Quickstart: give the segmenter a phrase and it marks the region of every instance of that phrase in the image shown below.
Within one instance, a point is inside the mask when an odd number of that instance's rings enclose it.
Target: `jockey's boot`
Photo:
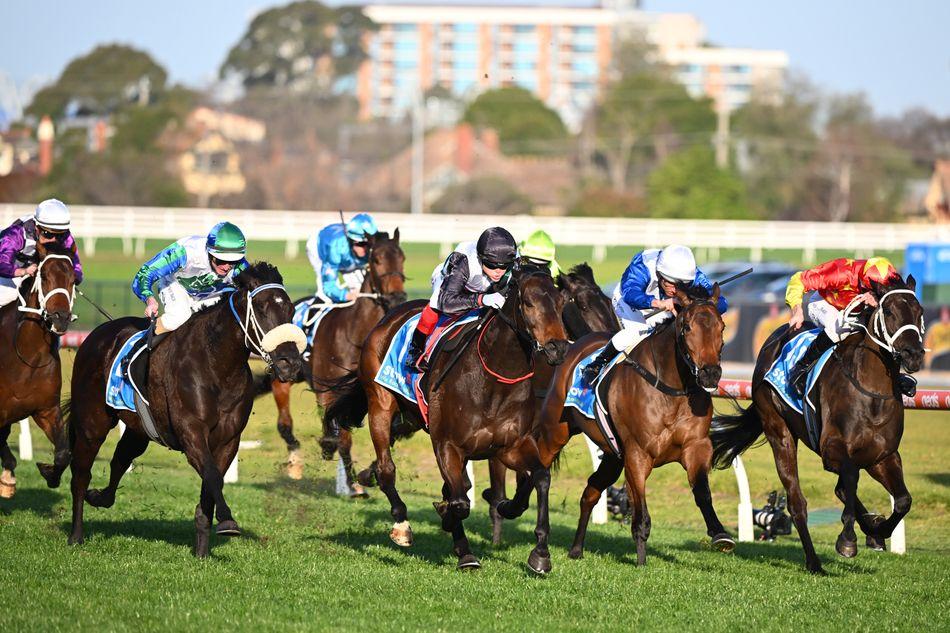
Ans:
[[[822,354],[835,344],[830,338],[825,331],[821,331],[812,342],[804,355],[800,358],[791,372],[789,380],[793,390],[799,397],[803,397],[809,371],[812,367],[820,358]]]
[[[427,335],[416,328],[413,332],[405,364],[405,368],[409,371],[416,372],[426,372],[428,368],[424,360],[420,361],[425,350],[425,346]]]
[[[912,375],[900,373],[898,379],[898,386],[900,393],[908,397],[912,398],[916,395],[917,387],[917,380]]]
[[[582,380],[589,385],[593,385],[606,365],[618,354],[618,351],[610,340],[606,346],[582,371]]]

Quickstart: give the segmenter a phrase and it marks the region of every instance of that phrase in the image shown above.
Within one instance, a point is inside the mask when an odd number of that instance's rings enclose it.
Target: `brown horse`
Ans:
[[[254,398],[253,378],[248,363],[251,348],[265,359],[280,379],[289,380],[296,375],[305,343],[304,333],[291,323],[293,310],[276,267],[258,261],[235,278],[236,289],[214,305],[201,310],[154,348],[149,361],[147,394],[159,439],[167,446],[182,451],[202,480],[200,499],[195,511],[195,556],[204,557],[209,555],[211,522],[216,512],[218,535],[239,536],[241,532],[223,495],[223,474],[237,453],[240,437],[250,415]],[[97,507],[112,507],[119,482],[133,460],[146,450],[150,437],[139,413],[112,408],[105,403],[106,383],[115,356],[129,337],[148,326],[146,319],[125,317],[98,326],[77,351],[72,377],[71,434],[73,438],[72,483],[72,528],[69,544],[83,543],[83,501]],[[121,419],[126,425],[111,462],[109,485],[102,490],[87,490],[91,477],[91,467],[105,437]]]
[[[920,370],[924,355],[922,339],[923,311],[913,292],[916,284],[912,276],[907,281],[887,286],[872,284],[879,304],[862,326],[863,331],[852,334],[838,344],[819,377],[809,399],[817,404],[821,427],[818,445],[812,445],[803,416],[789,406],[764,378],[785,344],[796,334],[783,325],[768,338],[759,353],[753,377],[751,406],[735,415],[715,417],[711,433],[717,466],[725,468],[763,433],[772,448],[778,472],[788,496],[788,506],[802,543],[809,572],[824,573],[807,528],[807,505],[798,480],[797,452],[799,439],[820,456],[825,470],[838,474],[835,495],[843,502],[842,529],[835,548],[843,557],[857,556],[857,543],[853,525],[856,519],[867,537],[867,545],[873,549],[882,549],[894,528],[911,508],[911,497],[904,484],[901,458],[898,451],[904,423],[904,405],[897,386],[901,368],[910,373]],[[894,497],[894,511],[886,520],[868,513],[856,494],[860,469],[864,469]]]
[[[550,364],[560,363],[568,343],[560,317],[563,302],[549,274],[515,270],[503,310],[486,312],[479,322],[481,326],[460,352],[448,378],[435,389],[427,388],[429,433],[443,480],[443,501],[437,505],[443,529],[452,533],[459,569],[478,567],[480,563],[472,553],[462,523],[471,510],[466,494],[469,486],[464,469],[468,460],[496,458],[513,471],[523,472],[538,465],[536,443],[529,432],[537,405],[529,378],[534,370],[535,351],[541,350]],[[377,454],[377,475],[380,486],[389,499],[394,523],[390,536],[398,545],[411,545],[412,534],[405,505],[395,487],[395,468],[390,451],[391,427],[397,416],[417,427],[423,424],[418,406],[378,384],[374,380],[393,336],[408,319],[419,312],[426,302],[418,301],[406,304],[389,313],[367,338],[357,376],[341,386],[343,394],[326,413],[346,427],[358,424],[368,410],[372,437]],[[543,573],[551,568],[547,547],[547,492],[551,476],[542,468],[531,479],[539,494],[538,542],[529,559],[531,568]],[[437,354],[430,364],[430,375],[435,381],[449,367],[453,354]]]
[[[15,472],[16,461],[7,443],[12,423],[30,415],[54,445],[54,464],[36,464],[50,488],[58,487],[62,473],[69,464],[70,456],[68,434],[60,408],[61,388],[61,364],[59,354],[59,336],[65,333],[72,319],[75,275],[70,251],[59,246],[37,244],[38,266],[35,278],[24,282],[20,290],[20,301],[9,304],[0,309],[0,435],[0,458],[3,468],[0,478],[0,497],[14,497],[16,486]]]
[[[581,496],[578,528],[569,557],[582,558],[584,541],[591,512],[605,489],[625,471],[632,514],[632,533],[636,543],[638,565],[646,563],[646,542],[652,528],[645,495],[645,483],[653,468],[678,461],[684,469],[714,546],[722,550],[731,550],[735,544],[720,523],[712,504],[708,480],[712,454],[708,431],[713,412],[710,393],[716,390],[721,373],[720,361],[724,324],[716,306],[719,296],[718,283],[709,298],[704,290],[678,291],[676,300],[680,307],[676,318],[662,324],[633,350],[627,362],[617,365],[606,379],[606,407],[616,430],[616,439],[623,456],[617,456],[599,425],[565,403],[576,365],[607,342],[607,334],[591,334],[571,346],[564,363],[558,367],[536,423],[542,463],[548,467],[573,434],[583,432],[604,450],[604,458]],[[504,515],[517,514],[527,508],[528,487],[520,485],[514,499],[498,508]]]
[[[334,394],[321,386],[340,378],[356,369],[363,342],[369,332],[387,311],[406,301],[404,267],[405,257],[399,243],[399,231],[397,227],[391,240],[387,232],[380,232],[370,238],[367,273],[360,289],[361,296],[350,305],[334,309],[324,316],[314,337],[310,359],[309,375],[299,374],[296,381],[307,379],[315,392],[318,404],[325,411],[332,401]],[[293,433],[293,420],[290,410],[290,392],[292,383],[273,379],[271,386],[278,411],[277,430],[288,446],[288,475],[294,479],[302,478],[303,464],[299,451],[301,445]],[[347,484],[354,495],[362,495],[362,489],[354,481],[351,451],[352,435],[348,429],[339,429],[338,439],[324,427],[324,436],[320,441],[325,459],[331,459],[338,449],[347,477]]]

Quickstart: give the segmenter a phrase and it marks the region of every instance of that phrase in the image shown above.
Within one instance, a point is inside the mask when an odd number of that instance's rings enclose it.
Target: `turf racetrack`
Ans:
[[[487,505],[479,499],[465,527],[484,567],[475,573],[457,573],[449,536],[441,531],[431,502],[437,499],[441,485],[426,435],[396,445],[398,476],[417,538],[412,549],[399,549],[389,541],[389,505],[376,488],[364,502],[333,496],[335,463],[321,461],[315,441],[319,428],[313,396],[298,385],[294,390],[293,411],[307,461],[304,481],[289,481],[279,472],[285,449],[274,428],[275,410],[270,397],[259,400],[243,439],[262,440],[261,448],[240,452],[240,483],[226,485],[225,493],[245,536],[232,539],[213,537],[211,559],[198,561],[190,553],[199,481],[182,456],[153,444],[125,478],[113,509],[86,508],[86,544],[74,548],[66,545],[70,519],[69,474],[59,490],[47,490],[31,461],[19,464],[17,497],[0,501],[0,579],[4,592],[3,631],[100,630],[482,630],[752,630],[947,630],[950,626],[950,522],[947,515],[950,492],[950,421],[946,412],[909,412],[902,453],[914,506],[907,521],[908,555],[869,552],[859,534],[859,557],[847,561],[833,553],[840,522],[814,526],[812,533],[829,577],[807,575],[797,537],[781,537],[775,543],[740,543],[731,556],[711,551],[681,467],[672,464],[653,472],[647,486],[653,522],[646,568],[637,568],[629,528],[617,522],[590,528],[584,560],[566,558],[577,518],[577,501],[590,467],[586,447],[578,437],[571,443],[551,489],[553,574],[535,578],[524,565],[533,544],[534,506],[519,521],[506,523],[503,546],[491,547]],[[802,484],[812,511],[841,507],[833,495],[834,479],[811,453],[801,453]],[[756,506],[779,484],[767,446],[747,452],[746,462]],[[737,494],[731,470],[712,476],[713,501],[725,524],[735,535]],[[865,475],[859,488],[869,508],[884,511],[887,495]],[[114,430],[93,470],[93,488],[104,485],[116,435]],[[372,458],[367,432],[358,430],[353,454],[362,466]],[[49,445],[34,428],[36,459],[49,460]],[[476,463],[476,489],[488,482],[484,462]]]

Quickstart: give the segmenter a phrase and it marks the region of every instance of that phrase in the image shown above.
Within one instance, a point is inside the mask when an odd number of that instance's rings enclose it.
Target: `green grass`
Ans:
[[[244,439],[260,439],[263,446],[240,454],[240,483],[226,486],[226,495],[246,534],[241,539],[214,539],[211,559],[198,562],[190,554],[199,480],[180,455],[152,445],[123,481],[115,506],[107,511],[86,506],[86,543],[78,548],[66,546],[70,518],[69,475],[59,490],[47,490],[31,462],[20,465],[18,497],[0,501],[0,581],[6,590],[3,630],[373,630],[752,630],[947,630],[950,580],[950,470],[946,462],[950,441],[948,413],[909,412],[902,452],[914,506],[907,522],[909,553],[903,557],[861,549],[857,559],[841,560],[832,549],[840,524],[815,525],[812,533],[829,577],[815,578],[804,572],[801,550],[796,537],[782,537],[774,543],[741,543],[731,556],[710,550],[681,468],[672,464],[654,472],[647,485],[653,525],[646,568],[637,568],[628,527],[616,522],[590,528],[586,558],[575,562],[566,558],[576,522],[578,497],[591,467],[583,441],[576,438],[569,447],[551,490],[553,574],[546,578],[533,578],[524,564],[533,543],[533,511],[505,526],[504,545],[492,548],[486,505],[479,500],[466,526],[483,568],[475,573],[455,572],[450,539],[440,531],[432,505],[441,486],[427,436],[420,434],[395,446],[399,483],[410,512],[417,544],[403,551],[389,542],[389,506],[376,488],[366,502],[341,499],[332,494],[335,464],[321,461],[314,441],[319,428],[315,399],[298,384],[293,391],[293,411],[307,460],[305,480],[290,482],[279,472],[284,448],[274,429],[275,409],[270,397],[258,400]],[[818,458],[806,450],[801,457],[802,483],[812,511],[841,508],[833,496],[834,477],[822,471]],[[769,449],[757,447],[745,456],[755,503],[760,506],[769,490],[779,486]],[[735,531],[737,497],[734,476],[729,470],[712,476],[714,502],[726,526]],[[888,497],[865,476],[860,489],[868,508],[884,511]],[[93,487],[105,485],[114,433],[93,469]],[[358,430],[353,455],[365,466],[372,454],[366,430]],[[48,443],[34,432],[38,459],[49,459]],[[477,490],[487,483],[485,464],[476,464]]]

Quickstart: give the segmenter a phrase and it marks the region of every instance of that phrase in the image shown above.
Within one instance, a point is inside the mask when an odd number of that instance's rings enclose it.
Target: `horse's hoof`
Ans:
[[[17,481],[15,477],[11,471],[7,470],[3,470],[0,474],[0,498],[4,498],[8,499],[15,497]]]
[[[886,543],[884,538],[880,536],[876,535],[868,535],[866,538],[866,544],[867,548],[873,551],[886,551]]]
[[[578,560],[583,558],[584,553],[582,548],[576,548],[572,547],[568,553],[568,558]]]
[[[368,493],[365,490],[359,483],[355,482],[350,485],[350,498],[359,499],[365,499],[369,497]]]
[[[711,543],[713,548],[721,552],[730,553],[734,551],[736,546],[736,543],[732,537],[727,533],[723,532],[713,537]]]
[[[52,464],[42,463],[37,463],[37,467],[47,484],[48,488],[56,488],[60,485],[61,475],[57,473],[55,468]]]
[[[516,508],[510,500],[503,500],[496,505],[496,510],[501,517],[505,519],[511,520],[519,518],[524,512],[524,510]]]
[[[446,516],[448,509],[448,502],[444,500],[439,502],[432,502],[433,507],[439,516],[444,519]]]
[[[303,477],[304,467],[304,463],[297,450],[294,450],[289,452],[286,469],[286,473],[289,478],[295,480],[301,480]]]
[[[70,535],[68,539],[68,545],[72,546],[75,545],[82,545],[84,542],[84,537],[81,535]]]
[[[103,490],[95,489],[87,490],[85,498],[87,503],[88,503],[94,507],[103,508],[110,508],[114,504],[115,498],[114,494],[108,496]]]
[[[529,556],[527,563],[530,570],[539,575],[545,575],[550,572],[552,568],[550,556],[540,554],[535,548]]]
[[[359,483],[364,486],[369,487],[374,487],[377,485],[377,481],[375,472],[368,468],[363,470],[358,473],[356,478]]]
[[[827,576],[827,572],[822,568],[820,564],[816,567],[812,568],[813,567],[808,567],[808,572],[816,576],[823,577]]]
[[[323,459],[329,461],[333,460],[335,454],[338,448],[339,444],[338,438],[325,436],[320,438],[318,442],[321,449],[321,454]]]
[[[456,568],[461,571],[475,570],[479,569],[481,565],[478,559],[474,555],[469,553],[460,557]]]
[[[216,528],[216,533],[221,536],[241,536],[241,531],[237,523],[232,519],[219,522]]]
[[[857,542],[848,540],[841,534],[837,539],[835,548],[838,554],[846,558],[854,558],[858,552]]]
[[[394,524],[390,534],[391,540],[397,545],[401,547],[410,547],[413,543],[413,536],[411,527],[408,521],[402,521]]]

